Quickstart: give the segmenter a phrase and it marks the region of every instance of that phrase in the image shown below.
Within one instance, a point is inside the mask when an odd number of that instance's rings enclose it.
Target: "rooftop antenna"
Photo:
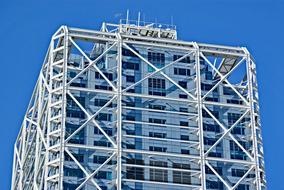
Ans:
[[[155,24],[157,27],[157,18],[155,18]],[[154,25],[154,27],[155,27],[155,26]]]
[[[129,9],[127,9],[126,22],[126,24],[128,24],[129,16]]]
[[[140,24],[140,10],[138,13],[138,28]]]
[[[173,16],[171,16],[171,27],[173,27]]]

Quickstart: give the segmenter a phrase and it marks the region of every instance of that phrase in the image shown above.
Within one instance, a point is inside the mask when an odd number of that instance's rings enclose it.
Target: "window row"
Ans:
[[[84,119],[86,118],[86,116],[84,112],[80,110],[73,110],[67,109],[66,114],[67,117],[75,118]],[[96,120],[101,121],[112,121],[112,114],[104,113],[99,113],[95,118]]]

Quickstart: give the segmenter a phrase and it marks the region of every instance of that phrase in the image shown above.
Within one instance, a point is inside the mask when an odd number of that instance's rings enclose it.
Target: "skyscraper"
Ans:
[[[12,184],[12,189],[61,190],[94,190],[119,189],[176,190],[224,189],[235,190],[261,190],[266,189],[258,100],[255,62],[246,48],[225,46],[183,41],[178,40],[175,26],[126,20],[117,24],[103,23],[101,31],[87,30],[62,26],[53,35],[35,88],[15,144]]]

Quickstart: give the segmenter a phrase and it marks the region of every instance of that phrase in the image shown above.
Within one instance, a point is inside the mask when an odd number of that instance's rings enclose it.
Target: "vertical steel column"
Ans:
[[[21,164],[20,169],[21,167],[20,172],[20,180],[19,187],[20,185],[20,190],[23,190],[23,173],[24,155],[26,151],[25,152],[26,136],[26,119],[24,119],[24,123],[23,124],[21,142],[22,140],[21,150],[19,151],[19,155]]]
[[[64,144],[65,138],[65,130],[66,110],[66,101],[67,81],[67,72],[68,52],[68,44],[69,40],[68,29],[65,25],[63,28],[64,32],[64,41],[63,60],[63,66],[62,89],[62,104],[61,111],[62,115],[61,122],[60,143],[60,150],[59,154],[60,154],[59,174],[59,183],[58,181],[59,190],[63,190],[63,186],[64,168],[64,158],[65,142]]]
[[[253,77],[252,73],[251,60],[250,55],[246,48],[243,48],[246,53],[246,62],[247,76],[248,94],[250,110],[250,117],[251,121],[250,123],[252,132],[253,148],[254,157],[255,165],[255,173],[256,177],[255,181],[256,187],[257,190],[261,190],[261,184],[259,172],[259,166],[258,153],[258,149],[257,147],[258,145],[256,133],[255,119],[254,108],[253,86],[252,84],[253,82],[252,77]]]
[[[201,177],[201,186],[202,190],[206,190],[206,185],[205,166],[204,145],[203,140],[203,125],[202,108],[202,104],[201,83],[200,64],[200,53],[199,46],[196,44],[198,43],[194,43],[194,47],[196,48],[195,58],[196,76],[196,88],[197,106],[198,116],[197,121],[198,119],[199,135],[199,141],[200,155],[200,159]]]
[[[12,177],[11,188],[11,190],[13,190],[15,185],[15,178],[17,174],[15,173],[17,172],[16,167],[17,166],[16,159],[17,161],[16,155],[16,151],[17,147],[15,146],[14,146],[13,161]],[[16,141],[15,145],[17,143],[17,139]]]
[[[122,95],[121,90],[122,92],[122,52],[121,54],[122,48],[122,41],[121,37],[119,33],[117,33],[117,57],[117,77],[118,75],[117,84],[117,190],[121,190],[122,189],[121,178],[122,178],[121,171],[121,159],[122,151],[121,147],[122,137],[122,123],[121,119],[122,109],[121,103]]]
[[[40,154],[39,151],[39,139],[40,137],[39,132],[41,116],[42,100],[42,76],[40,73],[39,77],[38,85],[38,93],[37,110],[38,111],[37,118],[37,124],[36,129],[37,127],[36,134],[36,140],[35,157],[34,175],[33,182],[33,187],[36,189],[38,189],[37,184],[37,178],[38,166]],[[42,71],[39,72],[41,73]]]
[[[44,181],[44,190],[47,190],[48,185],[47,176],[48,178],[49,167],[48,169],[49,154],[50,140],[49,135],[51,128],[50,120],[51,118],[51,110],[52,88],[52,82],[51,78],[53,75],[53,70],[52,66],[54,59],[54,52],[53,54],[54,46],[54,40],[52,37],[50,44],[50,51],[48,65],[49,63],[47,71],[49,76],[49,77],[46,78],[49,80],[49,83],[48,83],[50,91],[48,95],[47,112],[47,125],[46,144],[47,146],[45,152],[45,161],[44,168],[45,166]]]

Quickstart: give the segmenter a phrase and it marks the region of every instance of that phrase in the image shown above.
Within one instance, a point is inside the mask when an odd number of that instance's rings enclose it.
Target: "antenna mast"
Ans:
[[[128,24],[129,16],[129,9],[127,9],[126,22],[126,24]]]

